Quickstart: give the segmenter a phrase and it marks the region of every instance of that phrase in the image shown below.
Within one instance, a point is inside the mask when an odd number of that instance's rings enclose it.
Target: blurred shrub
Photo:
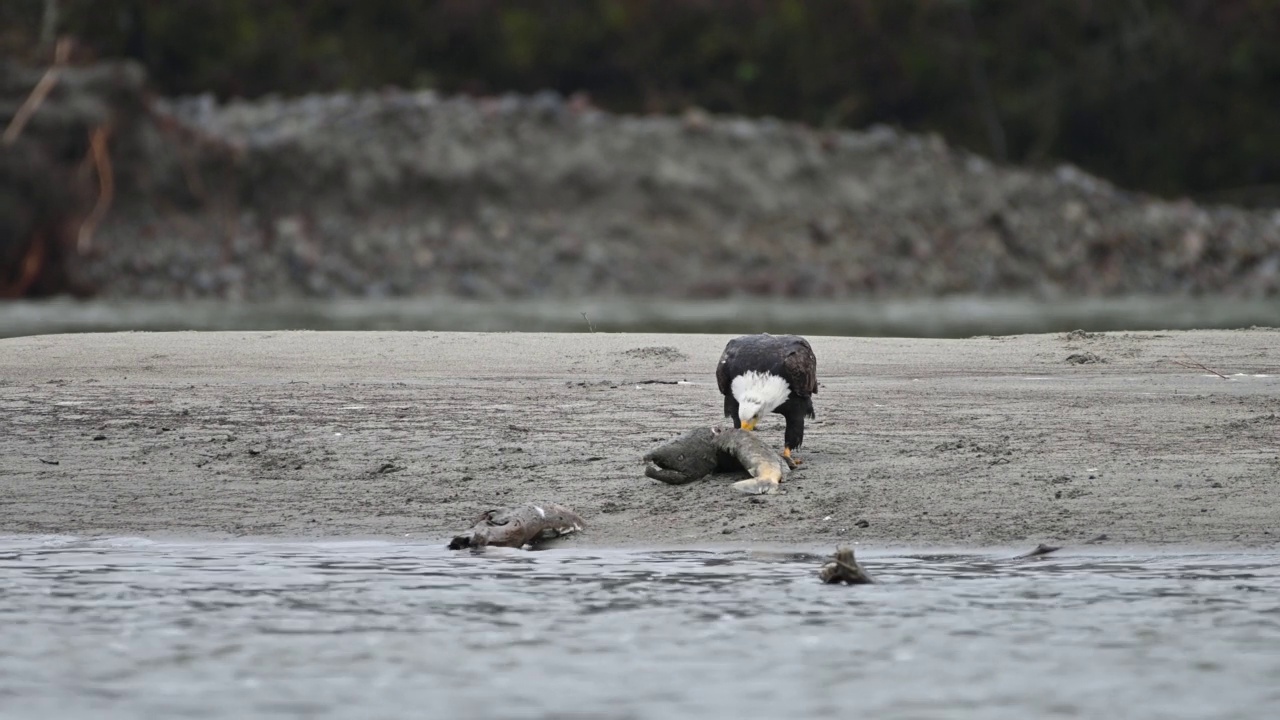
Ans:
[[[1127,185],[1167,194],[1218,192],[1218,199],[1242,201],[1249,187],[1274,200],[1280,183],[1280,135],[1276,111],[1280,83],[1280,0],[435,0],[59,0],[59,29],[74,34],[101,55],[141,59],[163,93],[214,92],[223,97],[380,87],[435,87],[445,92],[586,91],[602,106],[619,111],[677,111],[693,104],[718,112],[769,115],[827,126],[860,126],[880,122],[941,135],[997,159],[1033,163],[1066,159]],[[16,51],[15,27],[39,28],[43,0],[7,0],[0,4],[0,49]]]

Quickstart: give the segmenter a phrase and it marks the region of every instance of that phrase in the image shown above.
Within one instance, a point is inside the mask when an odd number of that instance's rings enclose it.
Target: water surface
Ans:
[[[854,587],[824,586],[815,579],[819,557],[792,551],[489,550],[481,554],[445,551],[440,544],[365,542],[167,542],[47,538],[0,538],[0,715],[7,718],[116,717],[515,718],[818,717],[935,718],[1272,718],[1280,704],[1280,572],[1275,555],[1064,553],[1021,561],[1000,553],[975,556],[868,553],[861,559],[880,584]]]
[[[428,297],[401,299],[307,299],[241,302],[218,300],[171,301],[167,300],[17,301],[0,303],[0,338],[51,333],[198,330],[358,330],[721,333],[784,332],[819,335],[921,337],[951,338],[978,335],[1063,332],[1079,328],[1094,331],[1128,330],[1230,329],[1273,324],[1280,315],[1280,298],[1253,300],[1218,297],[1191,298],[1147,296],[1112,298],[995,298],[962,296],[895,300],[797,300],[777,298],[740,298],[702,301],[631,298],[535,299],[484,301]]]

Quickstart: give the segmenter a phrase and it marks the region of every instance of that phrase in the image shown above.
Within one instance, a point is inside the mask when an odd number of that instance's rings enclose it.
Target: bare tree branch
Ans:
[[[14,115],[0,140],[4,146],[12,145],[16,140],[31,117],[44,101],[59,79],[62,68],[69,58],[71,43],[70,38],[61,38],[58,42],[53,63],[46,71],[23,104]]]

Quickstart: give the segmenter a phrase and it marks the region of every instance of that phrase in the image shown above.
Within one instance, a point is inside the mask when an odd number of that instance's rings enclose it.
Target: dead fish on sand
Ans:
[[[748,494],[774,493],[793,467],[791,461],[776,452],[754,434],[746,430],[711,427],[698,427],[668,443],[646,453],[642,458],[648,464],[644,475],[668,484],[681,485],[690,483],[717,472],[748,471],[752,477],[732,484],[735,489]]]
[[[529,503],[511,509],[492,509],[485,512],[476,519],[473,527],[452,539],[448,545],[449,549],[479,548],[489,545],[527,549],[537,542],[562,536],[582,529],[585,524],[581,517],[568,508],[555,503]]]
[[[829,584],[841,583],[852,584],[871,584],[875,582],[856,561],[853,550],[847,547],[837,549],[834,555],[820,570],[819,575],[822,582]]]

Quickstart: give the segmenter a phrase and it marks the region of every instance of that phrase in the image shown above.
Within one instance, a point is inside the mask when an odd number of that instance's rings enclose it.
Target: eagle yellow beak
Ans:
[[[753,431],[757,423],[757,419],[753,418],[741,422],[741,428],[748,431]]]

